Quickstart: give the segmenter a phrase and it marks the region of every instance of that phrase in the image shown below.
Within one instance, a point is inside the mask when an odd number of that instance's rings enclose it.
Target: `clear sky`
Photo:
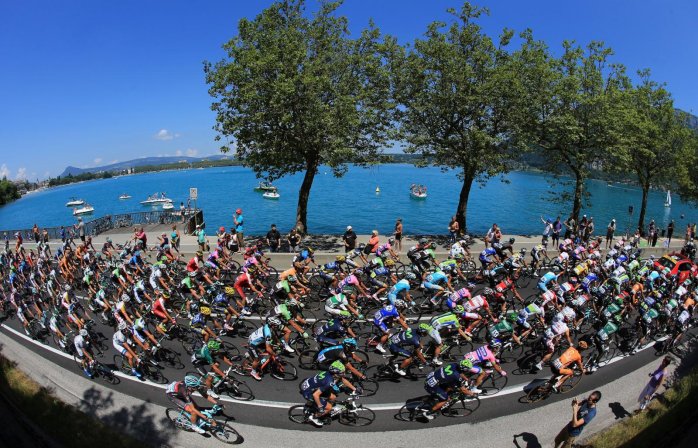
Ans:
[[[6,1],[0,4],[0,177],[39,179],[60,174],[67,165],[89,167],[146,156],[169,155],[207,155],[219,152],[212,129],[214,121],[201,61],[222,59],[221,45],[235,35],[238,19],[255,15],[271,1],[241,0],[32,0]],[[653,1],[645,0],[566,1],[554,0],[483,0],[473,3],[490,8],[491,15],[482,22],[486,31],[495,37],[504,26],[519,30],[532,28],[536,37],[544,39],[557,54],[564,38],[584,43],[601,39],[615,50],[614,61],[625,64],[631,73],[648,66],[655,80],[667,83],[678,108],[698,113],[698,47],[697,43],[698,3],[694,0]],[[351,32],[358,32],[372,17],[382,31],[395,35],[403,44],[421,36],[430,21],[447,19],[446,8],[461,6],[459,0],[346,0],[340,11],[349,17]]]

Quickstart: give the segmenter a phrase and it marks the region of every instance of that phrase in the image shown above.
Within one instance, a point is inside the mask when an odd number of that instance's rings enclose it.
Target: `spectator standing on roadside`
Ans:
[[[170,239],[171,245],[172,248],[179,253],[180,252],[179,250],[181,238],[180,232],[177,229],[176,225],[174,223],[172,226],[172,231],[170,235]]]
[[[595,391],[590,394],[588,398],[580,403],[575,397],[572,402],[572,419],[560,432],[555,439],[555,448],[571,448],[574,442],[581,434],[585,426],[593,420],[596,415],[596,404],[601,400],[601,392]]]
[[[550,219],[542,217],[541,215],[541,220],[544,224],[545,226],[541,242],[543,246],[547,247],[548,240],[553,230],[553,224]]]
[[[667,247],[670,245],[674,230],[674,225],[675,227],[674,220],[670,220],[672,221],[668,224],[667,231]]]
[[[616,222],[614,218],[613,217],[607,227],[607,228],[605,244],[606,249],[610,249],[612,245],[615,231],[616,231]]]
[[[180,208],[181,222],[184,223],[185,221],[185,207],[183,202],[180,202]]]
[[[668,367],[671,363],[671,357],[666,356],[658,368],[650,376],[650,380],[641,392],[638,398],[639,407],[638,412],[644,410],[647,406],[656,392],[663,383],[668,373]]]
[[[66,230],[63,225],[62,227],[61,225],[60,230],[60,234],[61,240],[63,244],[66,242]]]
[[[648,246],[652,243],[653,236],[656,229],[656,225],[653,219],[650,222],[648,227],[647,240]]]
[[[78,222],[75,226],[78,232],[78,235],[80,239],[84,244],[85,240],[85,226],[83,221],[82,218],[78,218]]]
[[[402,248],[402,236],[403,230],[402,219],[398,218],[395,224],[394,234],[395,242],[395,248],[397,253],[400,253]]]
[[[201,227],[201,225],[197,225],[194,234],[197,238],[197,242],[199,250],[199,251],[204,252],[206,248],[206,239],[205,232]]]
[[[652,241],[652,247],[656,247],[657,241],[658,239],[659,231],[658,227],[655,226],[652,233],[651,237]]]
[[[563,223],[566,227],[564,235],[564,239],[568,239],[572,235],[576,233],[576,222],[573,216],[574,215],[570,215],[568,219]]]
[[[580,242],[584,240],[588,223],[587,215],[583,215],[583,216],[579,223],[578,228],[578,232],[575,232],[576,236],[575,240],[576,242]]]
[[[35,223],[32,229],[32,235],[35,242],[37,245],[40,241],[40,232],[37,224]]]
[[[595,228],[595,223],[594,225],[593,217],[590,217],[586,227],[584,238],[585,243],[589,243],[588,242],[591,238],[594,232]]]
[[[552,241],[553,247],[557,247],[559,245],[560,235],[562,228],[562,223],[560,217],[561,216],[557,216],[556,220],[553,224],[552,237]]]
[[[235,226],[236,234],[238,242],[238,245],[240,248],[244,247],[244,240],[243,225],[244,219],[242,213],[242,208],[237,208],[233,219]]]
[[[456,218],[456,216],[452,216],[450,223],[448,228],[450,236],[450,243],[453,244],[456,242],[460,229],[459,224]]]
[[[295,228],[293,228],[290,232],[287,238],[287,241],[289,245],[289,252],[293,253],[298,251],[300,243],[300,236]]]
[[[370,238],[369,239],[368,243],[365,247],[363,253],[367,256],[375,251],[379,244],[379,239],[378,232],[377,230],[373,230]]]
[[[5,252],[8,252],[9,251],[10,243],[9,237],[7,233],[8,232],[4,232],[3,237],[4,242]]]
[[[348,225],[345,232],[342,237],[345,253],[352,251],[356,246],[357,235],[353,230],[352,226]]]
[[[271,228],[266,235],[266,244],[268,245],[270,252],[278,252],[280,247],[280,243],[281,235],[277,228],[275,224],[271,224]]]
[[[485,239],[485,243],[486,247],[489,243],[490,246],[495,243],[498,243],[501,238],[501,232],[496,223],[493,223],[492,227],[489,229],[486,235]]]

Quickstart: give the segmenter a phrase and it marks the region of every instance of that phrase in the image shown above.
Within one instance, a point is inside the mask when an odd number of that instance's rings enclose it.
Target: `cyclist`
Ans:
[[[463,301],[470,300],[471,296],[471,291],[467,288],[463,287],[449,295],[449,296],[446,302],[447,307],[452,311],[458,305],[462,305]]]
[[[443,364],[439,357],[443,344],[442,336],[445,336],[450,333],[457,332],[463,339],[468,340],[472,339],[463,330],[460,324],[457,314],[460,314],[464,313],[464,308],[459,305],[454,308],[454,312],[449,312],[433,317],[428,325],[432,328],[429,334],[434,341],[435,349],[432,361],[435,365],[439,366]]]
[[[346,312],[354,315],[361,320],[362,316],[359,312],[358,308],[349,300],[345,294],[339,293],[340,294],[335,294],[326,300],[324,308],[326,312],[332,316],[339,316]]]
[[[557,281],[558,275],[551,271],[549,271],[541,277],[537,285],[540,291],[543,293],[547,292],[551,286],[552,287],[557,286]]]
[[[494,353],[499,351],[501,344],[496,338],[488,344],[480,347],[475,350],[464,355],[464,359],[470,360],[473,366],[474,373],[478,375],[474,383],[470,388],[470,391],[477,393],[481,393],[480,386],[488,374],[488,372],[480,367],[481,364],[489,364],[499,373],[506,378],[507,372],[501,368]]]
[[[85,329],[81,329],[74,339],[73,342],[75,349],[77,358],[80,362],[84,373],[88,378],[92,379],[93,375],[90,369],[90,365],[94,362],[94,355],[90,343],[90,339],[88,331]]]
[[[567,367],[572,363],[576,363],[578,367],[581,371],[582,375],[586,372],[583,366],[581,352],[588,348],[587,342],[582,340],[578,343],[577,348],[571,346],[558,358],[551,363],[551,370],[553,374],[553,378],[558,378],[554,385],[552,386],[554,391],[558,392],[559,388],[567,379],[573,375],[573,370]]]
[[[205,430],[197,423],[198,419],[205,421],[214,426],[216,425],[215,419],[209,418],[202,414],[192,397],[192,393],[200,388],[201,384],[200,379],[194,375],[186,375],[183,381],[174,382],[167,385],[165,393],[169,400],[175,404],[178,408],[183,410],[188,413],[192,424],[192,430],[200,434],[204,434]],[[213,405],[217,404],[216,400],[209,396],[207,398]]]
[[[204,383],[206,387],[206,395],[216,399],[220,398],[216,392],[217,388],[223,381],[226,375],[220,367],[220,363],[216,360],[219,358],[232,367],[232,362],[224,353],[220,352],[221,342],[212,339],[193,352],[191,360],[193,364],[201,374],[206,376]],[[209,366],[211,370],[208,373],[204,367]],[[218,381],[214,386],[213,382],[217,375]]]
[[[336,396],[335,392],[339,391],[337,384],[341,383],[355,393],[356,389],[344,376],[345,368],[341,362],[337,361],[331,364],[327,371],[320,372],[313,376],[302,381],[300,387],[300,392],[304,399],[311,401],[315,404],[316,412],[308,416],[309,420],[314,424],[319,427],[323,426],[321,418],[330,415]]]
[[[360,379],[364,379],[367,377],[354,367],[352,361],[357,362],[364,365],[366,361],[364,360],[356,354],[357,346],[357,341],[353,338],[345,338],[341,344],[328,347],[323,349],[318,352],[316,359],[317,364],[322,368],[326,368],[336,361],[340,361],[349,372]]]
[[[477,394],[467,389],[468,379],[467,374],[477,374],[478,370],[474,369],[472,362],[468,359],[464,359],[457,363],[450,363],[430,373],[425,380],[424,388],[431,396],[435,403],[431,408],[422,410],[423,417],[429,420],[434,419],[434,414],[440,410],[445,405],[448,400],[450,393],[457,389],[462,394],[468,396],[474,396]]]
[[[497,323],[498,319],[492,314],[487,298],[494,296],[494,291],[490,288],[485,288],[482,294],[476,296],[465,302],[462,307],[464,311],[460,313],[456,313],[463,319],[472,321],[465,330],[465,333],[470,337],[472,337],[472,332],[476,325],[482,321],[482,317],[479,310],[484,309],[492,322]]]
[[[392,366],[393,370],[401,376],[406,376],[406,369],[410,366],[413,361],[415,356],[419,359],[422,364],[426,364],[426,360],[422,352],[423,348],[421,338],[429,334],[432,329],[428,324],[422,323],[414,330],[409,328],[391,336],[389,340],[389,348],[391,355],[388,361]],[[405,358],[399,365],[395,362],[398,356],[404,356]]]
[[[117,352],[126,358],[131,370],[132,375],[142,380],[142,375],[137,368],[140,361],[134,350],[130,345],[131,340],[127,337],[128,331],[128,324],[122,320],[118,325],[118,329],[114,334],[112,338],[112,343]]]
[[[386,351],[383,345],[387,341],[390,334],[390,330],[395,320],[406,330],[408,327],[400,311],[406,307],[405,301],[397,298],[394,305],[386,305],[374,313],[373,325],[378,328],[378,329],[382,335],[379,342],[376,346],[376,350],[384,354]]]
[[[356,335],[351,327],[347,326],[346,323],[351,316],[348,311],[342,311],[340,314],[323,325],[316,329],[314,336],[316,340],[321,346],[326,345],[337,345],[340,339],[346,338],[348,336],[356,339]]]
[[[251,361],[251,376],[258,381],[261,381],[261,376],[257,369],[260,363],[260,355],[265,352],[272,356],[276,354],[273,345],[274,343],[278,343],[278,338],[273,330],[280,329],[283,325],[281,321],[275,317],[270,317],[265,324],[256,329],[248,338],[248,347],[247,354]],[[245,362],[249,361],[245,358]]]
[[[390,289],[387,296],[390,303],[394,305],[395,301],[399,299],[403,300],[409,303],[413,303],[412,299],[409,293],[411,286],[411,282],[417,281],[417,276],[412,272],[406,274],[405,278],[399,281],[394,285]]]
[[[557,344],[563,335],[564,335],[571,347],[573,344],[570,334],[569,328],[564,320],[553,320],[552,324],[546,329],[543,338],[544,344],[546,348],[546,353],[539,362],[535,366],[538,371],[542,370],[542,364],[550,360],[554,352]]]
[[[432,293],[432,304],[436,300],[438,300],[438,296],[445,294],[447,291],[454,292],[453,288],[451,284],[450,278],[444,271],[438,270],[432,273],[427,274],[421,286],[427,291]],[[439,284],[444,283],[447,289]]]
[[[378,299],[378,297],[388,290],[389,282],[394,284],[397,283],[397,278],[391,269],[394,265],[394,261],[391,259],[386,260],[384,265],[370,270],[369,277],[369,281],[372,286],[378,288],[372,296],[374,299]],[[381,281],[382,277],[386,279],[386,281]]]
[[[294,299],[290,299],[283,303],[276,305],[267,317],[275,317],[282,322],[282,328],[283,336],[281,340],[283,347],[288,353],[295,353],[295,350],[288,344],[293,329],[296,331],[306,340],[309,336],[303,327],[306,323],[297,311],[300,307],[299,303]]]

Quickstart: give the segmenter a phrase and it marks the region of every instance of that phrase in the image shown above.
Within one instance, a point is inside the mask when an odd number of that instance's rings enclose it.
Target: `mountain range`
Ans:
[[[192,163],[204,161],[211,161],[227,159],[234,159],[231,155],[218,154],[204,157],[175,156],[153,157],[144,157],[127,161],[115,163],[98,167],[82,168],[71,166],[66,167],[59,177],[65,177],[69,175],[74,176],[85,173],[113,172],[117,172],[143,166],[154,166],[175,163]]]

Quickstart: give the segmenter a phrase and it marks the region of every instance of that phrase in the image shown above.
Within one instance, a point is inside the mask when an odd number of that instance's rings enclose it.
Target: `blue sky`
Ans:
[[[214,119],[202,69],[202,60],[219,61],[224,55],[220,46],[235,35],[238,19],[255,15],[271,1],[153,0],[24,0],[0,2],[0,146],[0,177],[39,179],[60,174],[67,165],[88,167],[145,156],[170,155],[205,155],[219,152],[212,129]],[[695,30],[698,17],[698,2],[686,0],[663,2],[640,0],[588,1],[484,0],[474,3],[490,8],[492,14],[481,22],[488,33],[496,36],[504,26],[519,30],[529,27],[557,53],[564,38],[584,42],[602,40],[615,50],[614,60],[625,64],[631,73],[648,66],[655,80],[667,83],[678,107],[698,114],[698,49]],[[459,0],[346,0],[340,11],[349,17],[351,30],[356,32],[372,18],[383,32],[395,35],[403,44],[421,36],[430,21],[447,18],[446,8],[460,6]]]

